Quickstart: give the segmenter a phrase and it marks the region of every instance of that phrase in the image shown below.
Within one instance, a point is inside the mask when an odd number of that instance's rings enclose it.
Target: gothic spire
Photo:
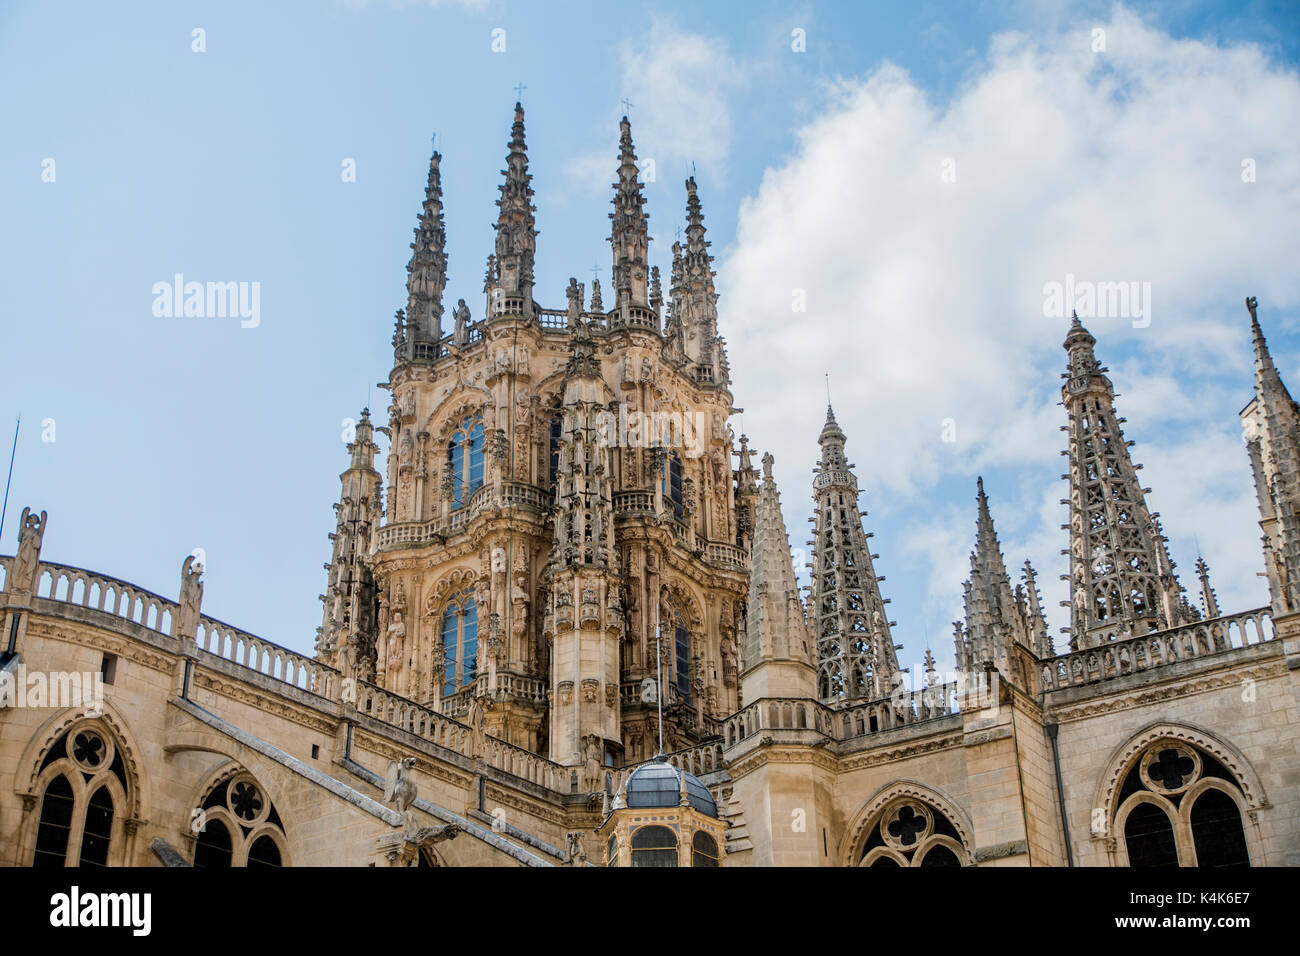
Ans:
[[[772,472],[774,458],[769,452],[762,456],[763,475],[757,494],[749,585],[745,660],[748,667],[765,658],[792,658],[806,661],[810,652],[809,637],[802,600],[792,564],[788,535],[782,512],[779,493]]]
[[[1036,574],[1029,560],[1026,559],[1023,569],[1026,593],[1026,615],[1034,651],[1040,659],[1055,657],[1055,651],[1047,624],[1039,590],[1036,583]]]
[[[623,321],[627,320],[626,309],[631,306],[649,307],[647,292],[648,218],[644,210],[644,197],[628,119],[625,115],[620,122],[620,162],[613,200],[614,211],[608,215],[612,222],[610,239],[613,257],[613,282],[616,296],[614,306]]]
[[[975,550],[970,555],[971,573],[965,584],[965,626],[958,622],[956,654],[959,669],[970,671],[987,661],[994,662],[1004,674],[1012,673],[1009,664],[1013,645],[1018,643],[1038,655],[1042,649],[1031,628],[1032,608],[1037,606],[1036,591],[1027,597],[1012,591],[981,477],[977,481],[977,521]]]
[[[1286,614],[1300,609],[1300,410],[1282,382],[1269,352],[1257,315],[1257,299],[1252,296],[1245,301],[1251,316],[1255,371],[1255,397],[1240,414],[1254,478],[1264,537],[1265,567],[1274,614]]]
[[[377,449],[368,409],[363,409],[355,426],[353,441],[347,445],[350,466],[340,475],[341,487],[339,501],[335,505],[336,529],[330,536],[332,547],[331,561],[325,565],[328,575],[326,591],[320,598],[324,605],[322,628],[317,630],[317,657],[344,672],[344,676],[372,679],[375,665],[375,640],[377,635],[375,582],[364,557],[369,549],[372,531],[378,526],[380,515],[381,477],[373,464]]]
[[[1208,565],[1202,557],[1198,556],[1195,567],[1201,587],[1202,598],[1204,606],[1206,620],[1210,620],[1220,616],[1220,611],[1217,601],[1217,595],[1210,583]]]
[[[1077,649],[1182,624],[1179,587],[1156,515],[1148,510],[1144,495],[1150,492],[1141,486],[1120,426],[1124,419],[1115,415],[1113,386],[1093,353],[1095,339],[1074,316],[1064,344],[1069,357],[1062,395],[1068,415],[1069,448],[1070,515],[1071,649]]]
[[[678,318],[685,334],[686,352],[690,359],[698,364],[716,365],[717,313],[712,257],[708,250],[711,244],[706,240],[702,209],[694,176],[686,180],[687,200],[687,217],[686,242],[682,260],[682,287],[684,307]]]
[[[446,239],[440,173],[440,153],[435,150],[431,157],[424,202],[411,246],[412,254],[407,269],[408,304],[405,315],[406,336],[408,347],[417,342],[437,342],[441,337],[442,297],[446,282],[447,255],[445,249]]]
[[[828,405],[827,419],[820,436],[821,458],[813,484],[815,526],[811,613],[816,625],[818,665],[817,682],[819,699],[831,703],[889,695],[901,670],[879,586],[884,579],[876,577],[873,562],[878,556],[870,552],[857,503],[859,494],[857,480],[844,456],[844,435]]]
[[[507,157],[507,168],[501,171],[505,181],[500,185],[499,214],[496,230],[497,286],[500,293],[493,314],[522,314],[531,319],[531,310],[536,242],[535,214],[536,208],[532,203],[533,195],[526,151],[523,108],[517,101]]]

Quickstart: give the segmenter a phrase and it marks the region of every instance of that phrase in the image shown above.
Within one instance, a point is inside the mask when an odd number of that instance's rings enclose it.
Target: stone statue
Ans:
[[[587,855],[581,839],[581,834],[574,832],[566,834],[566,864],[573,866],[581,866],[587,862]]]
[[[24,508],[20,520],[18,549],[6,579],[5,590],[10,593],[35,593],[37,586],[39,560],[44,531],[47,524],[47,513],[43,510],[38,517],[28,508]]]
[[[404,669],[403,648],[406,631],[401,611],[393,610],[393,619],[387,630],[387,643],[386,670],[388,687],[395,692],[401,693],[400,679]]]
[[[203,565],[197,561],[194,554],[186,555],[183,565],[178,610],[175,618],[173,636],[188,640],[195,640],[199,622],[203,588],[200,578],[203,571]]]
[[[600,782],[601,759],[603,752],[601,738],[595,734],[583,736],[583,751],[584,763],[583,782],[584,790],[589,793],[599,792]]]
[[[417,797],[417,787],[410,775],[415,761],[411,756],[390,762],[386,776],[384,798],[384,802],[403,816],[409,826],[413,821],[413,814],[410,809]]]
[[[524,426],[528,424],[530,413],[530,396],[527,387],[520,387],[517,392],[515,403],[515,422],[517,426]]]
[[[472,694],[469,700],[467,718],[471,730],[470,749],[468,756],[481,758],[486,755],[487,725],[487,712],[491,705],[491,700],[484,694]]]
[[[721,644],[721,657],[724,685],[731,687],[736,686],[737,678],[737,665],[735,640],[732,636],[728,635],[723,637]]]
[[[466,346],[469,342],[469,332],[470,312],[463,298],[458,300],[457,307],[454,312],[454,325],[453,342],[458,346]]]

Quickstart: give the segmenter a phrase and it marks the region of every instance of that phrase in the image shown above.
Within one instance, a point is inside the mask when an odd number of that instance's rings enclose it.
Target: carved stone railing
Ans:
[[[748,705],[722,722],[723,746],[728,748],[764,730],[788,729],[816,731],[828,737],[833,736],[829,709],[817,702],[806,699],[763,698]]]
[[[551,507],[552,492],[524,482],[506,481],[499,486],[486,484],[477,488],[469,498],[466,506],[451,512],[446,520],[440,516],[425,520],[395,523],[380,527],[377,537],[377,548],[381,550],[401,545],[418,545],[458,532],[476,515],[498,509],[521,508],[543,513]]]
[[[722,739],[712,739],[697,745],[670,753],[665,755],[668,763],[680,770],[699,776],[727,769],[723,751]],[[619,768],[625,777],[638,767],[655,761],[645,760]]]
[[[195,640],[199,650],[322,697],[334,697],[341,688],[341,673],[315,659],[260,638],[206,615],[201,615]]]
[[[739,571],[748,571],[749,567],[748,558],[744,549],[734,545],[718,542],[709,542],[706,546],[705,560],[713,565]]]
[[[997,692],[992,683],[993,678],[975,674],[971,683],[950,682],[912,691],[900,689],[889,697],[848,705],[830,712],[835,728],[834,736],[843,740],[943,717],[974,706],[995,703],[991,696]]]
[[[1270,642],[1275,637],[1270,608],[1265,607],[1117,641],[1059,656],[1041,663],[1039,673],[1044,691],[1091,684],[1183,661],[1210,656],[1245,647]]]
[[[122,580],[76,567],[41,561],[39,565],[35,597],[59,601],[100,611],[133,622],[153,631],[170,636],[173,618],[179,608],[176,602]],[[11,557],[5,559],[7,569]]]
[[[545,331],[559,331],[564,332],[568,330],[568,312],[559,310],[540,309],[537,318],[539,327]]]
[[[172,622],[178,611],[178,603],[125,581],[80,568],[42,561],[38,569],[36,597],[94,610],[131,622],[162,635],[172,637]],[[253,635],[206,615],[201,615],[194,639],[199,650],[317,695],[326,696],[339,685],[328,682],[331,677],[338,679],[338,673],[312,658]],[[6,569],[10,558],[3,558]]]
[[[394,694],[366,682],[358,682],[356,706],[358,711],[450,750],[466,755],[470,754],[472,732],[470,728],[447,715]],[[573,793],[573,768],[565,767],[541,756],[488,735],[485,742],[484,761],[488,766],[559,793]]]
[[[613,505],[616,515],[643,515],[654,516],[654,496],[652,492],[640,490],[615,491],[613,498]]]

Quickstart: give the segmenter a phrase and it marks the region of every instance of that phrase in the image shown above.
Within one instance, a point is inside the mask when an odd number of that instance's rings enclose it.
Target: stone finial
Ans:
[[[37,588],[39,577],[39,564],[44,532],[47,526],[47,512],[43,511],[38,515],[29,508],[24,508],[20,520],[18,549],[6,575],[5,592],[12,594],[34,594]]]
[[[185,640],[195,640],[200,619],[203,585],[200,578],[205,568],[193,553],[186,556],[182,566],[181,582],[178,609],[173,621],[173,636]]]

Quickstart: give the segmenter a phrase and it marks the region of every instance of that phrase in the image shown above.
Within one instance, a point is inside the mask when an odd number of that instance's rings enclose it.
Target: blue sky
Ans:
[[[1153,283],[1153,322],[1090,322],[1120,393],[1119,406],[1189,590],[1199,547],[1229,609],[1264,604],[1253,499],[1235,414],[1251,395],[1244,295],[1255,294],[1283,376],[1300,388],[1300,290],[1296,222],[1300,220],[1300,15],[1292,4],[704,4],[322,3],[6,4],[0,12],[0,191],[5,370],[0,379],[0,417],[24,416],[2,546],[11,554],[24,504],[51,512],[43,555],[175,595],[183,556],[206,550],[205,611],[299,651],[312,648],[344,452],[340,422],[367,404],[384,409],[393,311],[404,303],[404,273],[434,132],[442,152],[450,262],[447,306],[464,296],[477,316],[516,84],[522,83],[538,215],[538,299],[562,307],[568,277],[609,279],[608,208],[624,96],[641,156],[656,159],[656,181],[647,184],[654,262],[665,267],[693,162],[713,248],[744,431],[774,453],[793,545],[802,544],[827,371],[848,439],[905,662],[918,660],[928,639],[944,662],[974,529],[974,475],[983,473],[1009,565],[1033,559],[1054,625],[1061,624],[1064,489],[1059,382],[1064,324],[1042,317],[1042,284],[1065,276]],[[261,322],[154,317],[152,285],[179,272],[194,280],[260,282]],[[791,314],[792,289],[807,292],[808,313]],[[940,183],[940,162],[955,159],[956,182]],[[1241,182],[1241,159],[1257,163],[1257,181]],[[938,440],[943,420],[956,422],[957,442]],[[1107,50],[1089,50],[1094,28],[1105,30]],[[341,180],[344,160],[356,160],[356,183]],[[193,29],[203,29],[206,52],[193,52]]]

